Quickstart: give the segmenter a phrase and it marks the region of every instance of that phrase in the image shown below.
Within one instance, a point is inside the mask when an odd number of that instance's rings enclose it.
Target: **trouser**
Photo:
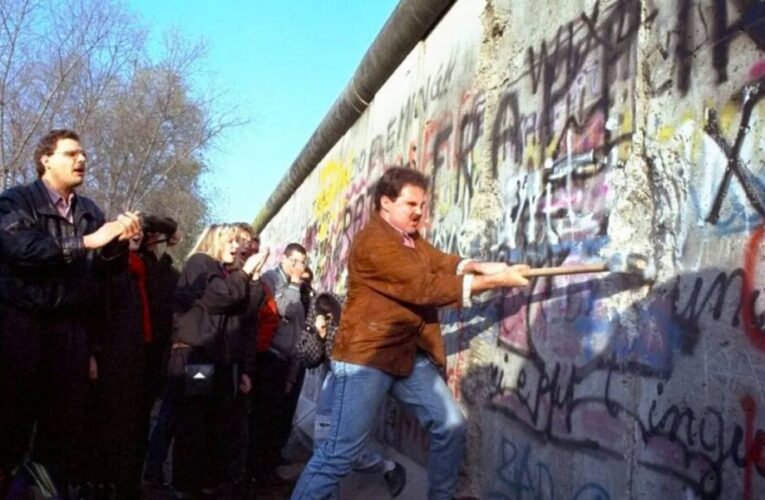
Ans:
[[[169,363],[170,383],[175,385],[173,392],[176,396],[173,402],[177,423],[173,457],[173,485],[176,490],[190,492],[213,487],[225,482],[235,482],[239,480],[240,471],[237,465],[240,461],[240,454],[243,447],[241,438],[243,425],[245,420],[245,407],[243,399],[236,395],[232,374],[234,369],[231,365],[216,365],[212,392],[208,395],[187,396],[181,386],[185,383],[181,375],[189,355],[189,349],[176,349],[171,352]]]
[[[160,403],[160,406],[156,421],[150,435],[146,457],[145,470],[144,475],[147,480],[162,481],[164,477],[163,474],[163,465],[167,458],[168,452],[175,433],[176,424],[175,420],[174,397],[171,390],[167,389]]]
[[[249,471],[253,474],[262,473],[274,469],[279,463],[281,450],[288,441],[305,371],[301,369],[295,385],[289,393],[285,392],[289,369],[289,360],[277,356],[274,352],[266,351],[258,354],[254,384],[253,404],[250,419]]]
[[[77,472],[81,462],[80,447],[83,429],[85,400],[88,384],[88,364],[89,352],[86,334],[79,317],[51,317],[22,310],[6,304],[0,304],[0,467],[6,471],[11,470],[21,462],[30,445],[34,429],[32,459],[48,467],[58,482],[70,478]]]
[[[331,370],[328,370],[322,383],[321,389],[317,403],[315,414],[314,429],[314,454],[327,441],[331,427],[331,416],[334,396],[335,378]],[[378,453],[366,446],[359,455],[356,461],[353,465],[353,470],[357,472],[368,473],[380,473],[384,471],[384,458]],[[335,499],[339,499],[339,484],[330,498]]]
[[[459,466],[463,458],[465,442],[465,421],[446,384],[433,363],[424,354],[418,354],[411,374],[407,377],[397,377],[371,367],[336,361],[331,362],[335,380],[331,423],[326,442],[318,448],[302,473],[292,496],[292,500],[324,499],[332,495],[341,479],[352,470],[365,448],[367,440],[388,392],[415,414],[423,427],[428,430],[430,441],[428,464],[428,499],[433,500],[444,500],[452,498],[456,484]]]

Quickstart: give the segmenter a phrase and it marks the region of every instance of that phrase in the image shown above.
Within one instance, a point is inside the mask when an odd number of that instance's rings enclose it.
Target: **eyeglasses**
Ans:
[[[72,151],[55,152],[50,155],[60,154],[67,157],[71,159],[75,159],[80,155],[84,156],[83,157],[83,158],[87,159],[88,155],[86,151],[82,150],[70,150]]]
[[[305,266],[307,265],[307,261],[301,261],[293,257],[294,258],[290,258],[286,259],[289,260],[292,264],[293,265],[300,265]]]

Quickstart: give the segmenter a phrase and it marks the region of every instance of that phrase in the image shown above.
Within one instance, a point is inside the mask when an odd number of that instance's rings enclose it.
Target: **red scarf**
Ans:
[[[150,343],[153,339],[150,311],[146,289],[146,268],[145,264],[135,251],[129,251],[129,270],[136,278],[138,285],[142,309],[142,322],[144,343]]]

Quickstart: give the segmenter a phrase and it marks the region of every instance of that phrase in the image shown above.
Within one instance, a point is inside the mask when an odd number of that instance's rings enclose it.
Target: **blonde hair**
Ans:
[[[239,237],[236,228],[230,224],[213,224],[206,227],[200,235],[192,249],[188,254],[187,258],[197,253],[204,253],[211,257],[217,261],[222,261],[223,254],[226,245],[231,239]]]

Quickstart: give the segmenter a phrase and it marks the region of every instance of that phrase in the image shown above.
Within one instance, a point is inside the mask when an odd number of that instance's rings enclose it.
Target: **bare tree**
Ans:
[[[203,42],[192,43],[173,33],[166,35],[164,49],[156,61],[146,55],[146,30],[119,4],[112,0],[0,0],[0,165],[3,189],[14,183],[29,181],[36,176],[30,160],[36,138],[51,128],[68,127],[79,131],[90,154],[86,190],[109,215],[128,209],[156,212],[174,217],[187,229],[206,222],[207,205],[199,177],[208,169],[204,154],[224,130],[242,123],[231,110],[221,108],[221,95],[200,88],[196,73],[203,66],[206,49]]]
[[[126,64],[142,50],[145,39],[144,33],[130,16],[113,3],[91,0],[72,0],[57,2],[43,2],[28,0],[1,0],[0,13],[4,43],[0,48],[0,166],[3,176],[3,189],[13,183],[28,180],[33,173],[27,167],[35,138],[57,124],[69,123],[81,116],[88,116],[101,102],[101,94],[111,81],[118,77]]]

